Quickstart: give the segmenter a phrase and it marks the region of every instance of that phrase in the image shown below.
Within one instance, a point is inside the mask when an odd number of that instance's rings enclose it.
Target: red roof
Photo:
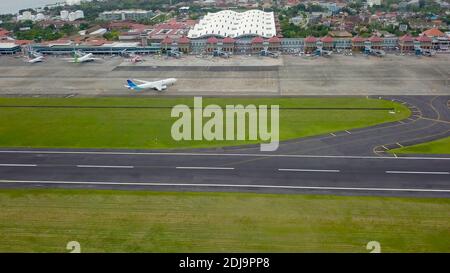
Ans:
[[[104,39],[92,39],[85,42],[86,45],[95,46],[99,46],[103,45],[108,41]]]
[[[425,35],[423,35],[416,38],[416,40],[420,42],[432,42],[432,39],[429,37]]]
[[[326,37],[321,38],[321,41],[324,43],[331,43],[333,42],[333,38],[329,36],[324,36]]]
[[[0,36],[8,36],[10,33],[10,31],[4,29],[0,29]]]
[[[34,43],[33,42],[33,40],[16,40],[14,41],[16,45],[22,45],[20,46],[27,45]]]
[[[268,39],[269,44],[270,43],[281,43],[281,39],[279,37],[275,36],[274,36]]]
[[[258,37],[253,38],[251,42],[252,43],[263,43],[264,41],[264,39],[263,38],[258,36]]]
[[[312,36],[309,36],[305,38],[304,42],[307,43],[314,43],[318,40],[316,38]]]
[[[399,38],[400,41],[407,42],[412,42],[414,41],[413,37],[407,34]]]
[[[445,34],[443,32],[436,28],[432,28],[432,29],[427,30],[422,33],[422,35],[425,35],[429,37],[438,37],[445,36]]]
[[[380,42],[384,41],[383,40],[383,39],[377,36],[373,36],[369,38],[369,41],[373,43]]]
[[[181,44],[188,44],[190,43],[190,39],[185,36],[181,36],[183,37],[179,38],[178,43]]]
[[[170,37],[166,36],[161,42],[163,44],[172,44],[173,42],[173,41]]]
[[[215,37],[210,37],[207,39],[207,43],[211,44],[215,44],[218,43],[218,39]]]
[[[223,39],[223,43],[226,44],[230,44],[235,43],[235,39],[234,39],[230,37],[226,37]]]
[[[366,39],[362,37],[357,36],[353,38],[352,37],[352,42],[364,42]]]

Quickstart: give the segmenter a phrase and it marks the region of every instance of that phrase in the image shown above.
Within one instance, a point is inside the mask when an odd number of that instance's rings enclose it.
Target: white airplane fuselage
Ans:
[[[33,59],[29,59],[27,62],[32,64],[37,63],[43,62],[44,58],[43,56],[39,56]]]
[[[127,81],[127,85],[125,87],[132,90],[139,91],[149,89],[154,89],[160,91],[166,90],[167,86],[175,84],[178,80],[175,78],[169,78],[167,79],[160,80],[158,81],[150,82],[138,80],[133,80],[138,82],[142,82],[141,84],[137,84],[130,80]]]

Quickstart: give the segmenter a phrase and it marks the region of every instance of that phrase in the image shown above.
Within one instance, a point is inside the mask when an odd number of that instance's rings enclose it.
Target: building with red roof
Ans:
[[[190,39],[188,37],[184,36],[180,37],[177,42],[179,50],[184,53],[188,53],[190,50]]]
[[[432,47],[432,39],[429,37],[425,35],[423,35],[418,37],[417,36],[416,41],[421,45],[419,46],[423,49],[431,49]]]
[[[333,38],[329,36],[325,36],[320,39],[321,44],[322,42],[322,47],[327,50],[332,50],[334,46],[333,45],[334,40]]]
[[[383,38],[377,36],[373,36],[368,39],[372,48],[375,49],[382,49],[384,44],[384,42]]]
[[[174,40],[177,40],[182,37],[187,35],[190,28],[191,28],[192,20],[184,22],[178,22],[175,20],[170,20],[169,22],[157,24],[148,29],[145,30],[147,34],[148,38],[150,42],[159,42],[166,37],[169,37]]]
[[[161,44],[166,45],[171,45],[173,43],[173,39],[168,36],[166,36],[161,42]]]
[[[312,36],[309,36],[304,39],[304,48],[305,52],[310,53],[316,49],[317,47],[316,42],[317,44],[317,40],[316,38]]]
[[[281,47],[281,39],[279,37],[275,36],[272,37],[267,40],[268,44],[268,49],[271,51],[279,51]]]
[[[260,44],[264,43],[264,38],[263,38],[259,36],[254,38],[253,38],[251,42],[253,44]]]
[[[366,39],[362,37],[358,36],[354,36],[356,37],[353,37],[351,43],[352,41],[352,50],[357,51],[363,51],[365,47],[365,43]]]
[[[269,47],[269,43],[262,38],[263,37],[258,36],[256,37],[254,37],[251,41],[251,45],[252,51],[253,53],[257,53],[261,51],[266,47],[268,48]]]
[[[235,44],[236,40],[234,38],[230,37],[225,37],[222,41],[223,46],[222,49],[223,51],[228,52],[234,52],[235,46]]]
[[[234,38],[230,37],[225,37],[223,40],[223,44],[234,44],[236,41]]]
[[[413,51],[414,49],[414,38],[408,34],[405,35],[399,38],[399,47],[401,52],[406,52]]]
[[[433,28],[429,29],[421,33],[422,37],[424,35],[432,38],[437,37],[445,37],[445,33],[444,33],[438,29],[436,28]]]
[[[213,37],[209,37],[207,40],[207,43],[210,44],[217,44],[219,41],[216,37],[212,36]]]
[[[11,33],[11,32],[5,29],[1,28],[0,29],[0,39],[8,37]]]
[[[29,45],[34,43],[34,41],[32,40],[14,40],[14,43],[17,45],[24,46]]]
[[[168,36],[167,36],[163,38],[160,43],[161,45],[161,49],[162,51],[166,51],[170,48],[171,48],[173,43],[174,43],[173,39]]]

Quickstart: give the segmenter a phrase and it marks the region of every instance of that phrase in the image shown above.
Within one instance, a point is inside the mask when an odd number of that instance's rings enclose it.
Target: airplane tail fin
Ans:
[[[132,81],[133,80],[128,79],[127,82],[127,88],[130,89],[138,91],[142,90]]]

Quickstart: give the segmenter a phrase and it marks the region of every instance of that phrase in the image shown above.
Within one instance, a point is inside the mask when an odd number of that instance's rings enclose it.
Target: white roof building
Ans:
[[[273,12],[264,12],[260,10],[251,10],[243,12],[237,12],[229,10],[225,10],[215,13],[209,13],[203,18],[189,31],[188,36],[190,38],[200,38],[206,36],[232,37],[251,36],[259,36],[268,38],[271,37],[276,36],[275,17]]]

